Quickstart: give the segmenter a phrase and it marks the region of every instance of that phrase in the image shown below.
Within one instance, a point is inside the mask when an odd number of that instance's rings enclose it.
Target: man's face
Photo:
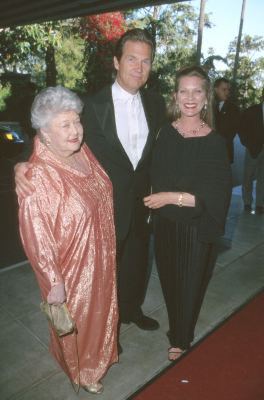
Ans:
[[[114,59],[114,65],[117,72],[117,81],[121,87],[132,94],[137,93],[140,88],[145,85],[150,73],[152,61],[151,56],[152,56],[151,47],[146,43],[138,41],[132,41],[128,40],[125,44],[123,48],[123,53],[119,62],[115,56]]]
[[[215,91],[219,101],[226,101],[228,99],[230,92],[230,84],[226,82],[221,82],[218,87],[215,88]]]

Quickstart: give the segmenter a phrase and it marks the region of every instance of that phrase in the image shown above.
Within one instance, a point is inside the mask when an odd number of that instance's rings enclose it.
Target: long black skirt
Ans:
[[[168,220],[156,215],[154,223],[155,256],[162,289],[167,309],[169,321],[169,330],[168,335],[171,346],[183,349],[188,349],[193,340],[195,327],[200,311],[207,287],[213,272],[217,256],[216,245],[212,243],[203,243],[198,240],[197,235],[197,227],[186,224],[182,222],[176,222]]]

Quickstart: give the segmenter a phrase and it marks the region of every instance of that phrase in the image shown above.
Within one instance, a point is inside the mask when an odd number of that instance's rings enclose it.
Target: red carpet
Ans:
[[[264,294],[261,293],[211,334],[203,340],[179,361],[156,378],[132,398],[136,400],[264,400]]]

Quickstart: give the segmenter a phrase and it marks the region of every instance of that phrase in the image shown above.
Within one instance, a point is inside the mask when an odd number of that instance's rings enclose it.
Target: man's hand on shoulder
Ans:
[[[31,184],[26,175],[28,171],[32,168],[32,164],[28,162],[21,162],[16,164],[14,168],[16,189],[15,187],[15,189],[18,196],[22,198],[32,194],[35,190],[35,188],[33,184]]]

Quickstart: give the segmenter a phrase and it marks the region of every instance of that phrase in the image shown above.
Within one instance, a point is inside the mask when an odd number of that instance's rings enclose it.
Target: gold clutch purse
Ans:
[[[63,336],[71,333],[76,330],[75,322],[72,318],[67,307],[66,302],[58,305],[50,304],[46,302],[41,302],[40,307],[41,311],[45,314],[48,320],[51,324],[55,330],[58,336]]]

